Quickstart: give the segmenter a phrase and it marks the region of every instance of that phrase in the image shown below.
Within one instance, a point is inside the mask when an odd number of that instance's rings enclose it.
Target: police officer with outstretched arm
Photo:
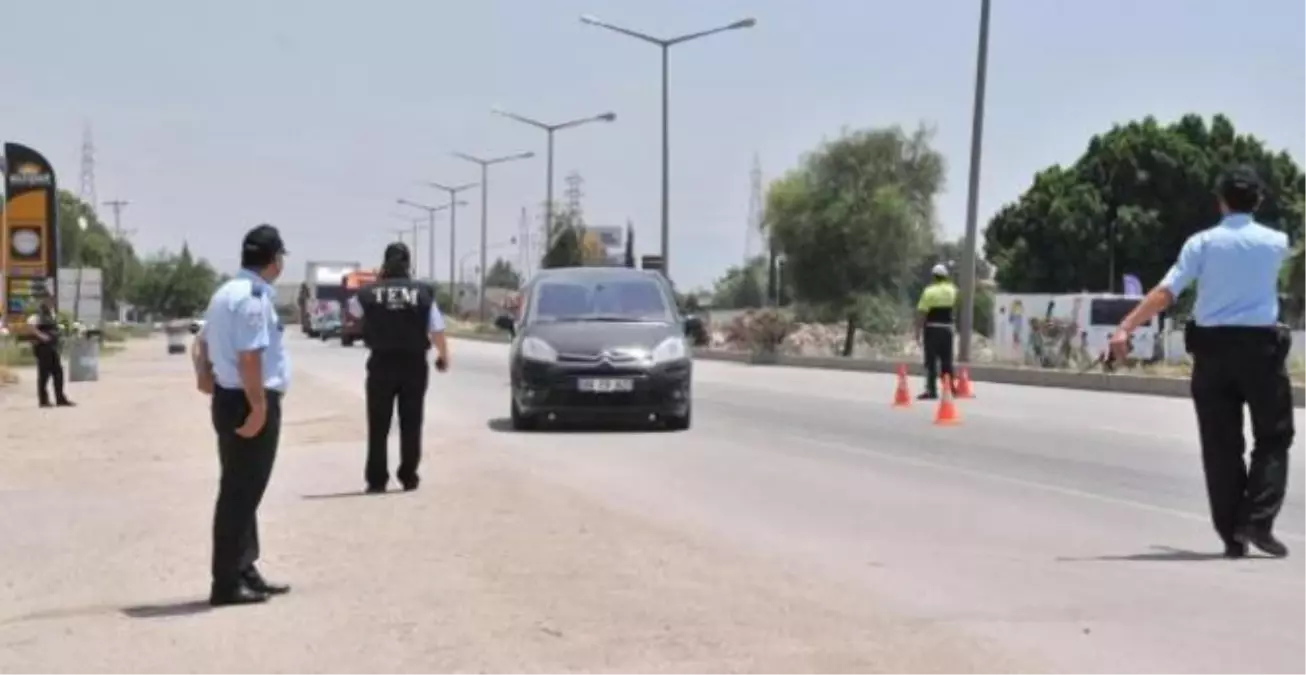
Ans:
[[[1291,340],[1287,328],[1278,324],[1279,309],[1277,283],[1280,270],[1290,251],[1286,234],[1257,223],[1252,217],[1262,198],[1262,184],[1254,170],[1239,166],[1220,177],[1216,191],[1222,219],[1214,226],[1194,234],[1185,242],[1172,269],[1122,322],[1111,338],[1111,350],[1121,360],[1128,354],[1128,334],[1170,305],[1183,289],[1196,282],[1196,298],[1192,319],[1185,328],[1186,349],[1192,356],[1191,392],[1197,414],[1205,477],[1214,528],[1225,544],[1225,557],[1245,557],[1248,543],[1274,557],[1286,557],[1289,549],[1273,535],[1273,524],[1286,495],[1288,452],[1294,436],[1292,390],[1286,366]],[[1243,408],[1249,409],[1254,443],[1249,468],[1244,461]]]
[[[257,511],[269,481],[277,451],[282,418],[282,398],[288,385],[290,369],[283,341],[282,326],[275,312],[273,282],[283,271],[285,248],[277,228],[263,224],[248,232],[242,245],[241,270],[214,293],[205,315],[205,323],[193,349],[198,390],[211,394],[211,421],[217,437],[221,474],[213,527],[211,604],[215,606],[258,603],[290,590],[288,586],[268,582],[255,566],[260,554]]]
[[[955,387],[955,377],[953,371],[954,329],[954,309],[958,294],[956,286],[950,281],[947,266],[937,263],[931,270],[932,282],[923,290],[918,303],[916,325],[916,341],[923,346],[926,374],[925,390],[917,399],[926,400],[938,398],[937,385],[940,375],[946,375]]]
[[[433,285],[411,279],[411,254],[404,243],[392,243],[385,250],[380,277],[377,282],[362,287],[350,302],[350,312],[363,318],[363,339],[370,351],[367,367],[366,392],[368,423],[368,450],[365,477],[368,493],[384,493],[389,480],[387,442],[396,405],[398,409],[401,460],[397,476],[405,491],[417,490],[420,480],[418,470],[421,458],[424,402],[430,376],[426,355],[432,345],[437,349],[436,368],[442,373],[448,368],[448,350],[444,332],[444,322],[437,306]]]

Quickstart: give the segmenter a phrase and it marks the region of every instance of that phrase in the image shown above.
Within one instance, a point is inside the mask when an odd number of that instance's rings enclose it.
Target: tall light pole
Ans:
[[[664,275],[670,280],[669,267],[669,48],[675,45],[727,31],[750,28],[756,25],[756,20],[750,17],[723,26],[666,39],[655,37],[629,29],[610,24],[590,15],[585,15],[579,18],[582,23],[603,28],[659,46],[661,50],[662,80],[662,152],[661,223],[661,252]]]
[[[398,234],[398,243],[404,243],[404,234],[409,234],[412,238],[410,250],[418,248],[419,242],[419,230],[429,228],[428,219],[419,217],[415,218],[410,215],[402,214],[391,214],[394,218],[403,220],[411,225],[408,229],[402,229],[398,228],[391,230]],[[412,269],[413,276],[417,276],[417,269],[416,260],[412,260]],[[433,232],[428,232],[428,236],[433,237]]]
[[[449,292],[453,293],[455,286],[456,217],[457,193],[478,186],[478,183],[471,183],[455,186],[450,186],[428,181],[425,185],[447,192],[449,196],[450,226],[449,241]],[[434,242],[432,240],[430,256],[434,260]],[[432,271],[432,279],[436,278],[433,266]]]
[[[512,161],[528,159],[534,157],[534,152],[525,152],[486,159],[462,153],[452,153],[457,157],[480,165],[482,174],[480,184],[482,201],[481,206],[480,250],[479,297],[478,317],[480,322],[485,322],[487,310],[485,294],[488,220],[488,168],[493,165]]]
[[[398,198],[395,203],[427,211],[428,217],[428,224],[430,241],[432,242],[430,246],[428,260],[428,271],[433,281],[435,278],[434,240],[435,232],[435,214],[440,211],[454,207],[454,204],[433,206],[415,202],[406,199]],[[415,238],[414,247],[418,243]],[[465,206],[465,201],[460,203]],[[415,262],[413,267],[416,268]]]
[[[121,211],[131,203],[126,200],[106,200],[104,204],[112,209],[114,217],[114,236],[119,245],[118,276],[118,291],[115,298],[115,309],[118,313],[120,321],[125,319],[123,308],[127,287],[127,268],[126,247],[128,243],[127,237],[135,232],[124,230],[121,224]]]
[[[966,223],[961,265],[961,314],[958,326],[958,359],[961,363],[970,361],[973,328],[976,279],[977,214],[980,177],[989,31],[990,5],[992,0],[981,0],[977,64],[973,116]]]
[[[547,136],[546,165],[546,201],[545,231],[550,239],[553,235],[553,191],[554,181],[553,177],[554,161],[554,135],[557,131],[584,125],[589,123],[600,122],[610,123],[616,121],[616,113],[611,111],[583,118],[579,118],[556,124],[548,124],[531,118],[506,111],[497,107],[492,109],[493,113],[509,118],[545,131]]]

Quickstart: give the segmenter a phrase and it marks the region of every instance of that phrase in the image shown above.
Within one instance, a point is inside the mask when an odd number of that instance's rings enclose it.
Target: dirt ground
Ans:
[[[427,451],[423,489],[415,493],[359,498],[364,437],[362,401],[299,371],[287,402],[283,440],[273,481],[261,512],[265,575],[294,584],[294,592],[263,606],[210,610],[204,602],[217,467],[206,399],[192,389],[186,358],[167,355],[161,340],[140,340],[102,364],[100,382],[69,385],[76,409],[38,410],[26,376],[21,386],[0,389],[0,672],[483,672],[487,671],[788,672],[1002,671],[1019,667],[938,623],[918,621],[822,580],[601,504],[502,460],[483,426],[450,427]]]

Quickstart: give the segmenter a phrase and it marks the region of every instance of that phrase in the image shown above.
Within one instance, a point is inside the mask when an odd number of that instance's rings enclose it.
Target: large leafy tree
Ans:
[[[826,143],[805,158],[800,166],[773,183],[768,191],[763,225],[774,248],[786,258],[785,274],[798,301],[822,308],[824,314],[847,316],[850,336],[862,307],[869,306],[864,296],[880,296],[882,304],[902,301],[910,288],[918,262],[934,242],[934,199],[944,186],[945,158],[931,146],[932,131],[922,126],[910,133],[896,126],[852,132]]]
[[[1263,223],[1287,231],[1295,245],[1303,240],[1303,202],[1306,198],[1306,183],[1298,166],[1285,152],[1272,153],[1257,138],[1236,132],[1230,120],[1217,114],[1208,124],[1201,116],[1189,115],[1167,126],[1150,117],[1116,127],[1091,139],[1083,156],[1070,167],[1051,166],[1035,176],[1032,186],[1015,202],[1005,206],[993,217],[985,233],[985,257],[995,265],[999,287],[1017,292],[1069,292],[1119,287],[1121,274],[1135,274],[1147,286],[1157,283],[1174,260],[1185,238],[1219,220],[1218,206],[1211,191],[1220,173],[1235,163],[1253,166],[1267,185],[1267,196],[1256,217]],[[1300,302],[1304,280],[1298,247],[1294,263],[1283,276],[1283,289]],[[1116,229],[1115,280],[1109,272],[1108,232],[1113,221]]]

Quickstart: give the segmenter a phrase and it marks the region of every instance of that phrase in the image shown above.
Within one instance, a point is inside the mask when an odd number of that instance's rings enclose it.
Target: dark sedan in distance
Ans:
[[[522,302],[517,321],[507,316],[498,317],[497,326],[514,334],[510,352],[511,419],[514,430],[534,429],[542,420],[620,418],[661,423],[672,430],[687,430],[691,424],[692,352],[685,335],[699,329],[699,319],[680,315],[669,283],[657,272],[621,267],[579,267],[542,270],[521,291]]]

